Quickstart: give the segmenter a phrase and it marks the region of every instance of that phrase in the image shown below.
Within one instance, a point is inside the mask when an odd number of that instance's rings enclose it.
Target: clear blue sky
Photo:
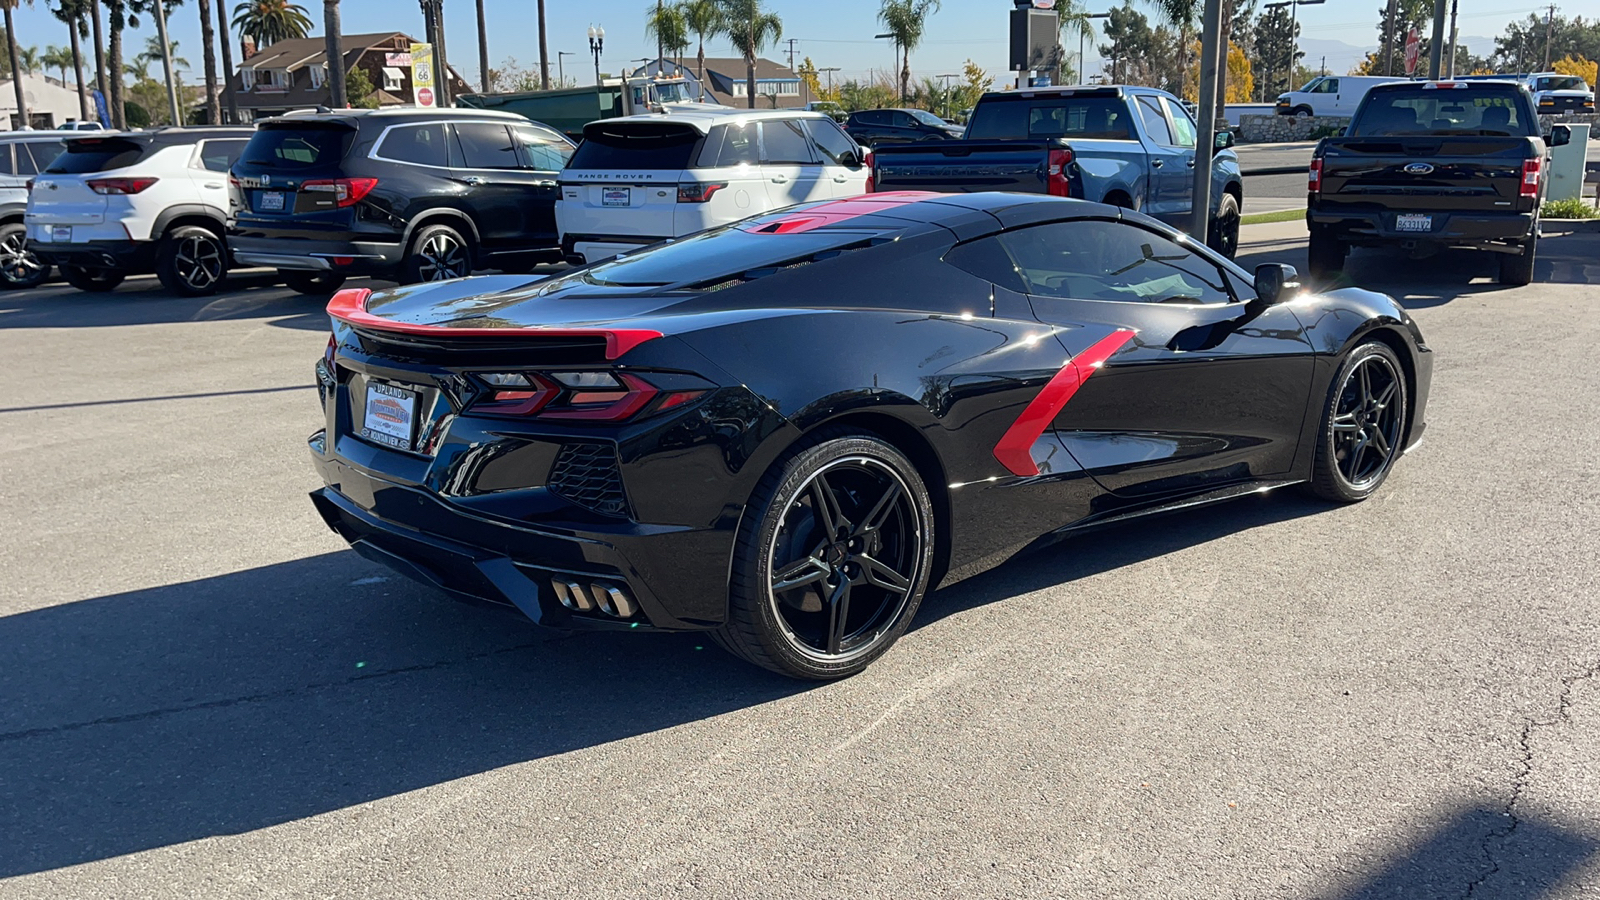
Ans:
[[[870,71],[891,69],[894,57],[888,42],[872,39],[880,30],[873,0],[767,0],[767,7],[783,17],[785,38],[795,38],[796,62],[809,55],[819,67],[839,66],[836,78],[862,77]],[[929,19],[923,44],[911,56],[913,76],[960,72],[966,58],[1003,77],[1007,59],[1006,18],[1011,0],[944,0],[943,9]],[[579,53],[565,58],[566,72],[593,81],[585,31],[592,20],[604,26],[607,34],[602,69],[610,74],[622,70],[633,60],[654,55],[654,44],[644,36],[643,19],[654,0],[623,0],[611,3],[546,0],[552,70],[557,49]],[[499,66],[508,56],[531,68],[538,62],[536,19],[534,0],[486,0],[491,65]],[[1381,0],[1329,0],[1325,5],[1300,8],[1303,37],[1366,45],[1376,43],[1375,25]],[[348,34],[399,29],[420,39],[423,29],[419,6],[406,0],[342,0],[343,27]],[[444,0],[451,63],[476,84],[477,58],[475,4],[470,0]],[[1524,0],[1460,0],[1461,35],[1498,35],[1507,23],[1540,8]],[[66,28],[44,9],[44,0],[15,11],[18,39],[23,45],[67,44]],[[201,65],[196,0],[187,0],[173,12],[170,31],[196,70]],[[141,50],[145,36],[154,33],[153,23],[144,23],[126,37],[128,57]],[[708,56],[734,56],[726,41],[713,41],[705,48]],[[303,5],[321,30],[322,4],[315,0],[302,0]],[[1559,5],[1567,15],[1582,13],[1593,0],[1574,1]],[[787,62],[787,42],[764,53],[767,58]],[[1099,71],[1092,43],[1088,50],[1090,72]],[[1135,6],[1149,11],[1149,2],[1135,0]],[[1076,54],[1076,41],[1069,41],[1068,53]],[[1487,52],[1487,46],[1473,46],[1475,52]]]

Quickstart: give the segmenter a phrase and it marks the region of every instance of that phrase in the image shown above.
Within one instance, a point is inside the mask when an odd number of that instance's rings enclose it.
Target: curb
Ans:
[[[1600,219],[1540,219],[1540,235],[1546,235],[1553,232],[1560,233],[1595,233],[1600,232]]]
[[[1246,170],[1241,170],[1241,177],[1304,174],[1308,170],[1306,165],[1293,166],[1267,167]]]

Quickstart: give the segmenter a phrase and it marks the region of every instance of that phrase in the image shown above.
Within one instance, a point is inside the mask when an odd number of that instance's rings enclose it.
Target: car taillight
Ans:
[[[25,192],[31,192],[35,183],[35,179],[29,177],[26,181],[24,186]]]
[[[301,191],[333,193],[336,208],[343,208],[356,204],[371,192],[379,182],[377,178],[336,178],[338,179],[310,180],[301,183]]]
[[[711,183],[687,182],[678,184],[677,193],[677,203],[704,203],[709,201],[715,193],[727,187],[727,183]]]
[[[875,192],[875,186],[877,179],[875,168],[874,154],[872,149],[868,148],[862,151],[862,163],[868,172],[864,190],[867,194]]]
[[[496,415],[533,416],[549,419],[616,423],[627,420],[648,410],[657,412],[680,406],[702,395],[704,390],[663,390],[634,373],[605,371],[579,371],[575,372],[505,373],[480,373],[477,377],[490,386],[489,394],[472,405],[471,411]]]
[[[1047,193],[1054,196],[1071,197],[1069,176],[1068,171],[1074,157],[1071,149],[1050,149],[1047,160]]]
[[[1310,163],[1308,179],[1308,191],[1311,193],[1318,193],[1322,190],[1323,159],[1313,159]]]
[[[1519,197],[1537,197],[1539,189],[1540,176],[1542,167],[1542,159],[1537,157],[1523,161],[1522,176],[1519,191]]]
[[[132,177],[130,178],[114,178],[90,179],[86,183],[94,192],[104,195],[129,195],[138,194],[155,184],[160,179],[153,177]]]

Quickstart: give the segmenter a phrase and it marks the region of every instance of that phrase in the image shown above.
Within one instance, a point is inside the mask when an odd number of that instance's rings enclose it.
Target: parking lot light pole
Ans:
[[[575,52],[567,51],[557,51],[558,63],[558,81],[564,86],[564,62],[563,57],[567,55],[579,55]]]
[[[1085,69],[1086,65],[1085,58],[1085,39],[1088,29],[1080,29],[1080,47],[1078,73],[1078,83],[1083,84],[1088,84],[1088,77]],[[1094,13],[1087,14],[1083,17],[1090,20],[1109,17],[1110,12]]]
[[[956,74],[939,74],[934,77],[944,80],[944,104],[945,114],[944,118],[948,120],[950,117],[950,84],[948,80],[962,76]]]
[[[1198,114],[1198,135],[1195,148],[1192,211],[1189,233],[1199,243],[1206,244],[1210,223],[1212,188],[1212,160],[1215,148],[1221,33],[1222,0],[1206,0],[1203,11]]]
[[[596,82],[597,88],[601,83],[600,71],[600,61],[603,50],[604,30],[602,26],[590,25],[587,33],[589,41],[590,50],[593,56]]]

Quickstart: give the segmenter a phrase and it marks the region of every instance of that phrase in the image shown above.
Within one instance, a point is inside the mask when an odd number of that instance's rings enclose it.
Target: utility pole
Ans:
[[[1446,0],[1434,0],[1434,18],[1430,49],[1429,72],[1429,80],[1436,81],[1440,79],[1444,46],[1445,30]]]
[[[1553,37],[1553,16],[1556,5],[1552,3],[1548,8],[1547,19],[1547,27],[1546,44],[1544,58],[1543,70],[1548,71],[1551,65],[1551,48]]]
[[[663,10],[662,0],[657,0],[658,49],[658,53],[656,61],[657,65],[657,76],[662,75],[662,57],[664,54],[664,48],[659,29],[660,20]]]
[[[827,93],[831,96],[833,92],[832,85],[832,73],[842,70],[838,67],[829,67],[818,70],[819,74],[826,73],[828,77]]]
[[[1397,41],[1396,10],[1397,0],[1388,0],[1384,41],[1384,67],[1383,76],[1393,76],[1393,66],[1394,46]]]
[[[1451,79],[1455,79],[1456,73],[1457,45],[1458,38],[1457,23],[1457,12],[1458,0],[1451,0],[1450,21],[1449,53],[1448,74]]]
[[[1214,155],[1222,29],[1222,0],[1205,0],[1202,23],[1202,42],[1200,66],[1199,100],[1197,122],[1199,132],[1195,148],[1192,212],[1189,235],[1202,245],[1207,241],[1211,216],[1212,182],[1212,160]]]
[[[788,57],[789,67],[791,71],[796,71],[794,62],[795,50],[795,44],[797,39],[791,38],[786,40],[789,46],[787,53],[788,53]]]

